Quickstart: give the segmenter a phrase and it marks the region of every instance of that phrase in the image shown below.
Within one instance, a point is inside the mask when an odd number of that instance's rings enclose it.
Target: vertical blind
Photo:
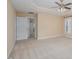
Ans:
[[[30,28],[30,22],[28,18],[29,17],[17,17],[17,25],[16,23],[17,31],[17,40],[27,39],[30,35],[30,30],[29,32]]]
[[[66,18],[65,19],[65,33],[71,34],[72,32],[72,18],[70,17]]]

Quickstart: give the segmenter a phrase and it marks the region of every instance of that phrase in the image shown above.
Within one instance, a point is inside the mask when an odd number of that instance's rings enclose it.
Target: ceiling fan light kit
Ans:
[[[60,8],[59,7],[58,12],[65,12],[68,11],[64,8]]]

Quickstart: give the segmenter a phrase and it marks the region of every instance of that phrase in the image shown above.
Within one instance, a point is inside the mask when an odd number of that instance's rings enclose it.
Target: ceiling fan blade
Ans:
[[[66,7],[63,8],[70,9],[72,8]]]
[[[73,5],[72,4],[72,3],[68,3],[63,6]]]
[[[54,2],[59,6],[61,6],[61,4],[57,2]]]

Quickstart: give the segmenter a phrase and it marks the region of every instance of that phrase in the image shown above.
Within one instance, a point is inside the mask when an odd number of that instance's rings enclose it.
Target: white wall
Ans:
[[[7,3],[8,4],[7,7],[7,53],[8,57],[11,52],[16,40],[16,13],[12,5],[11,0],[8,0]]]

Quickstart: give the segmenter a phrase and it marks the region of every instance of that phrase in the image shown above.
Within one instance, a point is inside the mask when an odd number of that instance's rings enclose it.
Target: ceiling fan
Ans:
[[[60,4],[59,2],[54,2],[59,6],[57,7],[51,7],[54,8],[59,8],[61,11],[61,9],[65,9],[70,10],[71,8],[67,6],[69,6],[73,4],[71,3],[64,4],[64,0],[60,0]]]

